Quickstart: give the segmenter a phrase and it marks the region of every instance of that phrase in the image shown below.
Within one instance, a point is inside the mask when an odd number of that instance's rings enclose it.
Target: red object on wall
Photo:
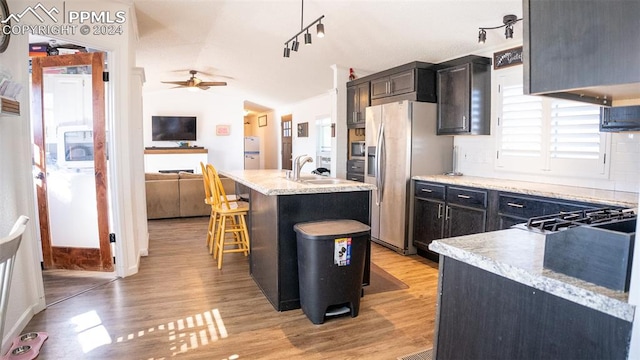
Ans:
[[[350,68],[349,73],[349,78],[350,82],[351,80],[355,80],[356,78],[353,68]]]

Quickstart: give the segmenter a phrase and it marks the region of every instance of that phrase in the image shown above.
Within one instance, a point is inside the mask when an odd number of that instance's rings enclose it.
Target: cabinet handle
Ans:
[[[432,193],[432,190],[428,189],[423,189],[425,188],[421,189],[421,192]]]
[[[442,204],[438,204],[438,211],[437,218],[440,219],[442,218],[442,214],[443,206]]]
[[[507,205],[511,207],[520,208],[524,208],[524,205],[515,203],[508,202]]]
[[[357,181],[358,181],[358,178],[350,178],[350,180]]]
[[[357,167],[355,166],[350,167],[353,169],[357,169]]]
[[[358,117],[358,113],[359,112],[355,111],[354,110],[353,115],[352,121],[355,123],[357,122]]]
[[[471,197],[467,195],[458,194],[457,197],[459,198],[466,199],[470,199]]]
[[[445,212],[445,220],[449,220],[450,218],[450,208],[451,207],[447,206]]]

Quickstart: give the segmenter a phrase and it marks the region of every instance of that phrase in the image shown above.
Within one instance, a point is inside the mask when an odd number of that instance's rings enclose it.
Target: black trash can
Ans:
[[[358,316],[361,295],[367,245],[370,238],[370,227],[355,220],[329,220],[313,222],[299,223],[294,226],[297,236],[297,248],[299,289],[301,308],[308,318],[315,324],[322,324],[326,316],[331,316],[349,313],[354,317]]]

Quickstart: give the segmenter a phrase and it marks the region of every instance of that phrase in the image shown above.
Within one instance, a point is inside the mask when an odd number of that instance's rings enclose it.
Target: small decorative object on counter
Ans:
[[[351,69],[350,67],[349,72],[349,80],[351,81],[356,79],[356,76],[352,67]]]

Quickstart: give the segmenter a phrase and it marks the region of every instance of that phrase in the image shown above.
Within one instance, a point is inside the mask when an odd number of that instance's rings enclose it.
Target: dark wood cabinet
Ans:
[[[625,106],[623,107],[616,107],[610,108],[602,107],[600,113],[600,132],[606,132],[633,131],[640,131],[640,106]]]
[[[615,104],[616,100],[637,99],[640,95],[640,67],[628,64],[640,64],[640,1],[569,1],[523,0],[523,28],[524,92],[530,94],[540,94],[609,106]]]
[[[487,203],[487,191],[483,190],[417,181],[414,188],[414,195],[413,244],[428,258],[434,261],[438,261],[438,256],[429,250],[428,246],[432,241],[446,237],[467,235],[486,231],[487,213],[486,209]]]
[[[371,80],[371,100],[378,99],[382,97],[392,96],[411,92],[415,90],[414,73],[414,69],[410,69],[394,74]]]
[[[443,257],[440,269],[436,330],[433,359],[627,359],[632,323],[552,294],[448,257]]]
[[[348,128],[364,128],[366,119],[365,112],[366,107],[370,105],[370,84],[367,80],[366,82],[352,83],[347,85],[347,124]]]
[[[477,56],[469,56],[451,61],[438,65],[442,68],[437,72],[438,125],[437,135],[454,135],[458,134],[477,135],[490,135],[491,80],[491,74],[490,69],[491,59]]]
[[[352,159],[347,161],[347,172],[346,179],[348,180],[364,182],[364,160],[356,159]]]

